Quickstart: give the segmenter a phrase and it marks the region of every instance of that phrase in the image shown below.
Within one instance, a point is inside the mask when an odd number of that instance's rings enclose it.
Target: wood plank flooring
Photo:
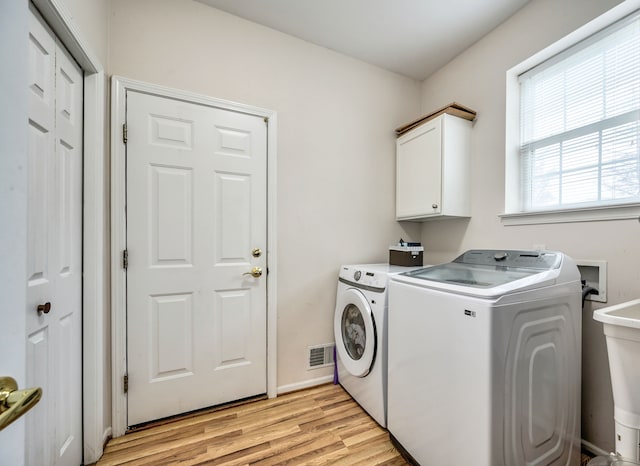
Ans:
[[[95,466],[128,465],[305,465],[383,466],[408,465],[390,442],[388,433],[367,415],[340,386],[329,384],[283,395],[271,400],[261,400],[183,418],[133,432],[108,442],[105,453]],[[581,465],[586,465],[590,458],[583,452]]]
[[[126,465],[261,465],[346,465],[387,466],[408,464],[390,442],[388,433],[367,415],[340,386],[329,384],[280,396],[274,399],[257,401],[177,420],[143,430],[136,431],[119,438],[110,440],[97,466]]]

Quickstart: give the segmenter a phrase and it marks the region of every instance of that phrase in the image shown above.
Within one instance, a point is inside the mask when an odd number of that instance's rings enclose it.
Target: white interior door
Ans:
[[[128,257],[127,280],[127,318],[128,426],[266,392],[266,255],[257,251],[266,249],[266,167],[267,127],[262,117],[127,90],[127,245]],[[248,273],[254,268],[262,269],[262,275],[255,277]]]
[[[27,386],[42,386],[43,398],[26,417],[26,458],[29,465],[79,465],[82,461],[81,323],[82,301],[81,249],[82,245],[82,73],[37,14],[32,11],[29,40],[29,113],[27,283],[26,335],[27,357]]]

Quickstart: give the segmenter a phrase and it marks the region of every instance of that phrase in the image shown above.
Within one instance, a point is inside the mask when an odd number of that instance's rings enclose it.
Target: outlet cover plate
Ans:
[[[576,260],[576,263],[580,272],[582,280],[586,280],[586,284],[598,290],[599,294],[597,295],[591,294],[586,296],[586,300],[607,303],[607,262],[603,260]]]

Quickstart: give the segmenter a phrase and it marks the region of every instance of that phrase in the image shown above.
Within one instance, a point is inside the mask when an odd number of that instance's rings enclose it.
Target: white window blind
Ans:
[[[520,92],[520,188],[520,208],[524,212],[633,203],[640,201],[640,13],[636,12],[524,73],[519,76]]]

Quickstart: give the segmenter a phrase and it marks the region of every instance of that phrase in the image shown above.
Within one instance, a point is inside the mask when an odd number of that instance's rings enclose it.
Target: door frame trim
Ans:
[[[106,115],[107,80],[104,68],[62,0],[30,0],[49,26],[80,66],[84,75],[83,132],[83,227],[82,264],[83,272],[82,295],[82,310],[83,360],[82,364],[83,422],[83,459],[85,464],[96,462],[103,454],[103,446],[112,433],[104,409],[107,384],[107,340],[108,285],[107,260],[108,243],[106,227],[107,213],[107,176],[105,172],[107,160]]]
[[[113,437],[123,436],[127,428],[127,397],[123,390],[122,382],[126,371],[126,274],[122,264],[122,252],[126,247],[126,180],[125,147],[122,136],[122,129],[126,114],[126,92],[130,90],[258,116],[268,119],[267,132],[267,248],[268,275],[267,286],[267,394],[269,398],[277,397],[277,338],[277,258],[276,191],[277,159],[276,155],[277,113],[271,110],[215,98],[190,92],[116,76],[111,77],[111,286],[112,372],[112,431]]]

